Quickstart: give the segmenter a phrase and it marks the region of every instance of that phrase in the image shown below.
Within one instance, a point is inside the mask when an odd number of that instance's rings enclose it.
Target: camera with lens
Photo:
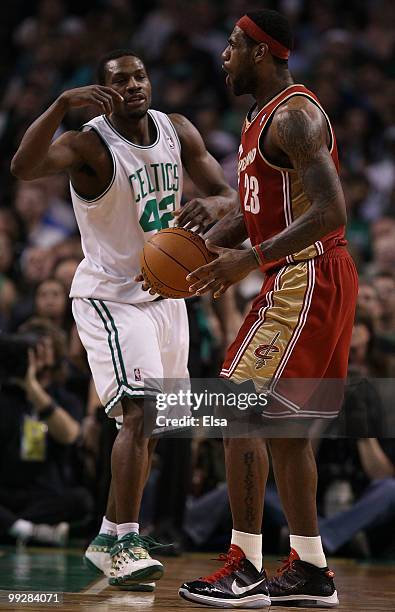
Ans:
[[[4,382],[14,378],[24,378],[26,374],[28,366],[28,350],[36,346],[41,336],[34,333],[16,334],[0,333],[0,382]]]

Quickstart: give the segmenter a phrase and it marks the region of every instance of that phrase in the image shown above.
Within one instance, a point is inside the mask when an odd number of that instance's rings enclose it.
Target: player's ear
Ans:
[[[256,63],[260,63],[267,56],[268,52],[268,45],[265,43],[260,43],[255,47],[254,54],[254,62]]]

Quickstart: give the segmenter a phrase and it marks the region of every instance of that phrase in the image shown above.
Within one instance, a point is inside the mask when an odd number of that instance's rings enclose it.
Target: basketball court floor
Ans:
[[[219,562],[214,561],[215,554],[187,554],[181,557],[163,559],[166,573],[153,593],[136,593],[109,588],[106,578],[98,576],[83,564],[80,550],[61,550],[38,548],[25,548],[5,547],[0,549],[0,610],[29,610],[43,612],[47,609],[60,610],[67,612],[126,612],[135,610],[139,612],[153,612],[157,611],[182,612],[211,609],[195,605],[189,605],[177,596],[177,589],[184,580],[208,574],[219,567]],[[335,559],[329,564],[336,573],[336,581],[341,600],[339,612],[366,612],[370,611],[395,612],[395,564],[371,564]],[[40,603],[22,604],[11,604],[8,599],[8,592],[20,593],[26,592],[61,593],[64,602],[54,605]],[[265,564],[269,573],[275,572],[279,565],[274,558],[267,558]],[[296,608],[276,607],[276,611],[291,610]]]

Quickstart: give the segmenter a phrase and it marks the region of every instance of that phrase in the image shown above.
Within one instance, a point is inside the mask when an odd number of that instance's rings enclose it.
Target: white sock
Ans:
[[[131,522],[132,523],[128,523],[118,524],[117,527],[117,533],[118,539],[121,539],[123,536],[132,532],[139,534],[139,525],[140,524]]]
[[[112,536],[117,536],[117,524],[110,521],[104,516],[102,522],[100,530],[100,532],[98,533]]]
[[[326,567],[327,565],[326,558],[323,550],[321,538],[320,536],[314,537],[309,537],[290,535],[290,547],[295,550],[301,560],[307,562],[320,568]]]
[[[256,568],[258,572],[261,572],[263,564],[262,549],[262,534],[253,534],[242,532],[232,529],[232,535],[231,544],[237,545],[238,547],[242,549],[246,557]]]
[[[23,519],[18,519],[11,527],[9,531],[10,534],[15,537],[25,539],[29,538],[32,535],[34,526],[31,521],[27,521]]]

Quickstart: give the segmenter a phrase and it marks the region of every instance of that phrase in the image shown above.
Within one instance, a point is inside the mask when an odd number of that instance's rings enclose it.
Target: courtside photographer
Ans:
[[[0,335],[0,538],[10,537],[23,542],[31,541],[61,546],[67,541],[70,522],[86,520],[91,512],[92,503],[88,492],[76,483],[73,455],[75,444],[80,434],[80,422],[83,415],[82,406],[78,398],[66,391],[63,386],[64,374],[65,337],[62,330],[46,319],[34,318],[26,322],[15,335]]]

